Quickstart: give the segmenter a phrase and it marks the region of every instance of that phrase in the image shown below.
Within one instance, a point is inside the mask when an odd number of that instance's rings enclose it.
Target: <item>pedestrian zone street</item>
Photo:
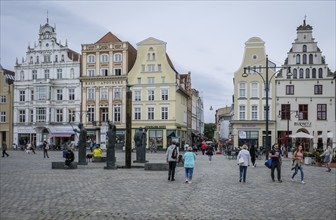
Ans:
[[[90,162],[86,165],[80,165],[74,170],[62,170],[51,169],[51,161],[64,161],[61,151],[49,151],[49,159],[43,157],[43,152],[39,151],[35,154],[28,154],[22,151],[8,151],[10,157],[0,158],[0,206],[0,220],[57,219],[61,220],[76,219],[175,219],[308,219],[314,220],[321,219],[336,220],[336,168],[329,173],[325,171],[326,167],[304,166],[305,184],[300,183],[300,172],[295,178],[295,182],[291,181],[291,163],[290,159],[284,159],[282,167],[282,183],[271,181],[270,170],[263,165],[265,158],[257,161],[257,168],[249,167],[247,171],[247,183],[239,183],[238,168],[236,160],[231,160],[222,155],[214,155],[213,160],[210,164],[206,155],[197,155],[192,184],[186,184],[183,167],[176,167],[176,181],[172,182],[167,180],[167,171],[146,171],[142,168],[108,170],[104,169],[105,163],[94,163]],[[166,162],[164,152],[152,153],[146,153],[146,159],[152,163]],[[117,150],[116,155],[118,167],[125,164],[125,153]],[[132,152],[132,162],[137,157]],[[75,152],[77,161],[79,152]]]

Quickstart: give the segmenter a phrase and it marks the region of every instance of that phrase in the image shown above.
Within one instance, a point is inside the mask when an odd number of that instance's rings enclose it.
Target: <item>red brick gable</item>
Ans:
[[[122,42],[122,41],[110,32],[109,32],[100,39],[95,43],[109,43]]]

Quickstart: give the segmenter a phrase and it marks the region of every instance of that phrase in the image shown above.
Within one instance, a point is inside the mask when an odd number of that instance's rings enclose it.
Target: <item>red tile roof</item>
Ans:
[[[109,43],[122,42],[122,41],[110,32],[109,32],[100,39],[95,43]]]

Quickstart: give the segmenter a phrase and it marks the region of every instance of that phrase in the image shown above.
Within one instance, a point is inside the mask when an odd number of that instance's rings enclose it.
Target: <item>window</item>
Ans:
[[[327,104],[317,104],[317,120],[327,120]]]
[[[20,74],[20,80],[23,81],[24,79],[24,71],[21,71]]]
[[[63,122],[63,109],[56,109],[56,122]]]
[[[57,79],[62,79],[62,69],[57,69]]]
[[[106,107],[102,107],[101,109],[100,107],[101,116],[100,121],[104,122],[108,122],[108,108]]]
[[[49,63],[50,61],[50,55],[44,55],[44,62]]]
[[[149,107],[148,110],[148,120],[154,120],[154,107]]]
[[[75,100],[75,89],[72,88],[68,90],[69,92],[69,100]]]
[[[282,104],[281,107],[281,120],[290,120],[290,116],[291,114],[290,115],[291,109],[290,104]]]
[[[318,78],[323,78],[323,72],[322,68],[319,68],[318,73]]]
[[[135,107],[134,110],[135,116],[134,114],[134,119],[137,120],[141,120],[141,108],[139,107]]]
[[[26,117],[25,110],[19,110],[19,122],[22,123],[26,122]]]
[[[50,77],[49,73],[49,69],[45,69],[44,72],[44,76],[45,80],[49,79]]]
[[[141,66],[141,72],[145,72],[145,65],[143,63]]]
[[[148,67],[148,72],[154,72],[155,70],[155,65],[154,64],[150,64],[146,67]]]
[[[30,63],[33,63],[33,56],[30,56]]]
[[[6,121],[6,112],[0,112],[0,123],[5,123]]]
[[[95,70],[94,69],[90,69],[89,68],[88,73],[87,75],[91,77],[95,76]]]
[[[310,54],[309,57],[309,64],[313,64],[313,54]]]
[[[87,110],[87,114],[88,122],[93,122],[94,120],[94,107],[92,106],[88,106]]]
[[[245,106],[241,105],[240,107],[239,105],[239,120],[245,120]]]
[[[303,45],[303,49],[302,50],[303,52],[307,52],[307,46],[305,45]]]
[[[121,62],[122,60],[122,54],[118,53],[114,55],[114,62]]]
[[[108,76],[108,69],[101,69],[101,76]]]
[[[55,62],[58,62],[58,55],[55,55]]]
[[[258,69],[259,73],[262,73],[262,69],[263,71],[262,66],[263,65],[259,65],[259,71]]]
[[[323,85],[314,85],[314,94],[317,95],[322,95],[323,93]]]
[[[138,84],[141,84],[141,78],[140,77],[138,78],[137,79]]]
[[[74,79],[74,69],[72,67],[70,70],[70,78],[73,79]]]
[[[6,96],[2,95],[0,97],[0,103],[6,103]]]
[[[152,60],[155,60],[156,58],[156,57],[155,53],[152,53]]]
[[[167,120],[168,118],[168,107],[161,107],[161,119],[163,120]]]
[[[307,55],[305,54],[303,54],[303,64],[307,64]]]
[[[69,122],[74,122],[75,120],[75,109],[69,109],[68,112],[68,116]]]
[[[251,91],[252,89],[251,93],[251,97],[256,98],[258,97],[258,83],[252,83],[251,86]]]
[[[286,95],[294,95],[294,85],[286,85]]]
[[[34,99],[34,90],[29,91],[31,92],[31,101],[35,100]]]
[[[304,104],[300,104],[299,107],[299,120],[308,120],[308,105]]]
[[[296,64],[300,64],[300,55],[298,53],[296,56]]]
[[[154,84],[154,77],[148,77],[148,84]]]
[[[64,62],[64,55],[62,53],[61,58],[61,62]]]
[[[310,78],[310,69],[308,68],[307,67],[305,72],[306,74],[306,78]]]
[[[39,86],[37,87],[36,88],[37,96],[37,100],[47,100],[47,87],[45,86]]]
[[[93,88],[88,88],[87,91],[87,99],[90,100],[94,100],[95,98],[95,89]]]
[[[154,90],[148,90],[148,101],[154,101]]]
[[[114,91],[114,98],[117,99],[121,99],[121,88],[115,88]]]
[[[162,76],[161,78],[161,82],[164,83],[165,83],[165,76]]]
[[[20,97],[20,102],[24,102],[25,100],[25,91],[24,90],[20,90],[19,92],[20,96],[19,99]]]
[[[147,60],[150,60],[151,59],[150,54],[149,52],[147,55]]]
[[[165,89],[161,90],[161,96],[162,100],[168,100],[168,89]]]
[[[258,107],[256,105],[252,105],[251,108],[251,119],[254,120],[258,120]]]
[[[137,101],[141,101],[141,91],[139,90],[135,90],[134,95],[134,100]]]
[[[34,111],[32,110],[30,110],[30,122],[33,122],[34,118]]]
[[[106,88],[101,88],[100,91],[100,99],[103,100],[107,100],[108,98],[108,89]]]
[[[119,67],[118,69],[114,69],[114,75],[119,76],[121,75],[121,70]]]
[[[312,78],[314,78],[315,80],[316,76],[316,69],[314,67],[312,70]]]
[[[101,62],[108,62],[108,55],[107,54],[103,54],[102,56],[101,54]]]
[[[90,63],[95,63],[95,55],[89,55],[87,58],[87,62]]]
[[[46,122],[46,108],[44,107],[40,107],[36,108],[36,122]]]
[[[303,79],[304,73],[303,74],[303,70],[304,69],[300,68],[299,73],[299,78],[302,79]]]
[[[39,56],[37,56],[36,59],[36,63],[39,63]]]
[[[297,69],[293,69],[293,79],[297,79]]]
[[[32,70],[32,79],[35,80],[37,79],[37,70]]]
[[[56,90],[57,100],[63,100],[63,90],[62,89],[58,89]]]
[[[246,96],[246,84],[244,83],[240,83],[239,86],[239,97],[241,98],[245,98]]]
[[[158,71],[161,72],[162,70],[162,65],[160,64],[158,64]]]
[[[114,121],[116,122],[120,122],[121,120],[121,107],[119,106],[115,106],[114,109]]]

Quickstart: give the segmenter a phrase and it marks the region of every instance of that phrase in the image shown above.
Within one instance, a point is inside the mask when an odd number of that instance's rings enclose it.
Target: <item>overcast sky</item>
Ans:
[[[233,90],[233,74],[240,66],[242,61],[245,43],[251,37],[259,37],[265,41],[266,51],[270,59],[279,66],[283,64],[289,50],[296,37],[296,28],[303,23],[304,16],[307,15],[306,22],[313,27],[313,36],[326,59],[326,63],[333,72],[336,68],[335,41],[336,4],[334,0],[326,1],[162,1],[59,1],[7,1],[1,0],[1,31],[0,36],[1,48],[0,54],[2,67],[13,71],[15,62],[17,56],[20,63],[27,51],[28,42],[32,47],[38,40],[39,26],[45,24],[48,10],[49,24],[56,25],[57,39],[64,44],[67,38],[69,48],[81,53],[80,45],[95,42],[110,31],[123,41],[128,41],[136,48],[137,43],[149,37],[153,37],[163,41],[167,42],[167,52],[175,67],[179,73],[191,72],[192,80],[192,87],[203,93],[205,113],[205,122],[214,122],[215,109],[231,105]],[[214,110],[210,112],[210,105]]]

